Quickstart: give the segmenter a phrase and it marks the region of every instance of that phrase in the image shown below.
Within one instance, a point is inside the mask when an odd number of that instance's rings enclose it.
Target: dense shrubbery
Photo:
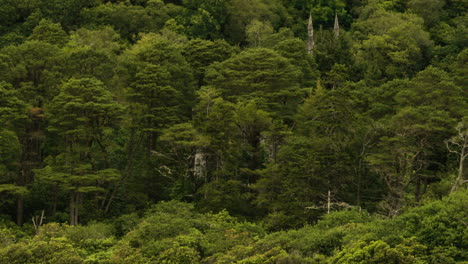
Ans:
[[[261,225],[242,221],[231,216],[225,211],[215,214],[201,214],[194,209],[192,204],[173,201],[156,204],[141,217],[134,215],[123,216],[109,224],[93,223],[83,226],[70,226],[62,224],[50,223],[41,226],[37,235],[26,236],[20,230],[2,224],[1,235],[0,263],[213,263],[309,263],[313,264],[328,263],[359,263],[363,264],[380,263],[414,263],[429,264],[444,263],[449,264],[468,259],[466,252],[468,233],[465,222],[467,218],[466,202],[468,198],[467,191],[460,191],[440,201],[430,202],[418,208],[413,209],[394,219],[383,219],[379,216],[356,210],[343,210],[326,215],[314,225],[307,225],[299,229],[267,233]],[[123,231],[123,236],[116,236]]]

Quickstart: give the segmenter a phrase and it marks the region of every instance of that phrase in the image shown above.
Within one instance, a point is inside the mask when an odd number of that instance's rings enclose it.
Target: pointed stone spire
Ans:
[[[312,54],[315,45],[314,38],[313,23],[311,14],[309,15],[308,30],[308,37],[307,48],[307,52],[308,54]]]
[[[339,38],[337,37],[339,37],[339,33],[340,29],[339,24],[337,13],[335,13],[334,31],[335,37]]]

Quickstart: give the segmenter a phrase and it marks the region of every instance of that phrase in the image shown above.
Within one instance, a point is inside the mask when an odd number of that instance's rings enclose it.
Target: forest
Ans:
[[[55,264],[177,263],[302,264],[468,264],[468,168],[468,6],[466,0],[0,0],[0,264],[46,263]]]

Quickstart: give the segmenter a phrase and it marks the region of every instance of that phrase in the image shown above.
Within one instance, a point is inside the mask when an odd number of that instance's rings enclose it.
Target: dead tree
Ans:
[[[466,118],[456,126],[457,135],[448,140],[445,141],[447,149],[449,150],[449,152],[457,154],[459,157],[459,165],[457,177],[454,184],[452,186],[450,193],[452,193],[456,191],[458,187],[468,182],[468,180],[464,180],[464,163],[468,155],[468,118]]]
[[[308,30],[308,37],[307,48],[307,52],[308,54],[312,54],[313,50],[315,46],[314,37],[313,24],[312,17],[313,16],[309,15]]]

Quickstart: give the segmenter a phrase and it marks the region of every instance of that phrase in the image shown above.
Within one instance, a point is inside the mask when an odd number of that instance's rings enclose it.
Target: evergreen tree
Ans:
[[[122,117],[123,108],[114,99],[101,82],[95,79],[83,78],[85,79],[72,79],[63,85],[60,93],[50,104],[50,122],[49,131],[58,135],[61,140],[57,148],[57,154],[48,158],[46,162],[47,166],[42,169],[36,170],[36,175],[39,181],[47,184],[54,185],[69,192],[70,196],[70,225],[77,225],[84,194],[91,192],[103,191],[103,185],[118,179],[120,173],[109,167],[109,157],[108,148],[113,130],[117,128]]]

